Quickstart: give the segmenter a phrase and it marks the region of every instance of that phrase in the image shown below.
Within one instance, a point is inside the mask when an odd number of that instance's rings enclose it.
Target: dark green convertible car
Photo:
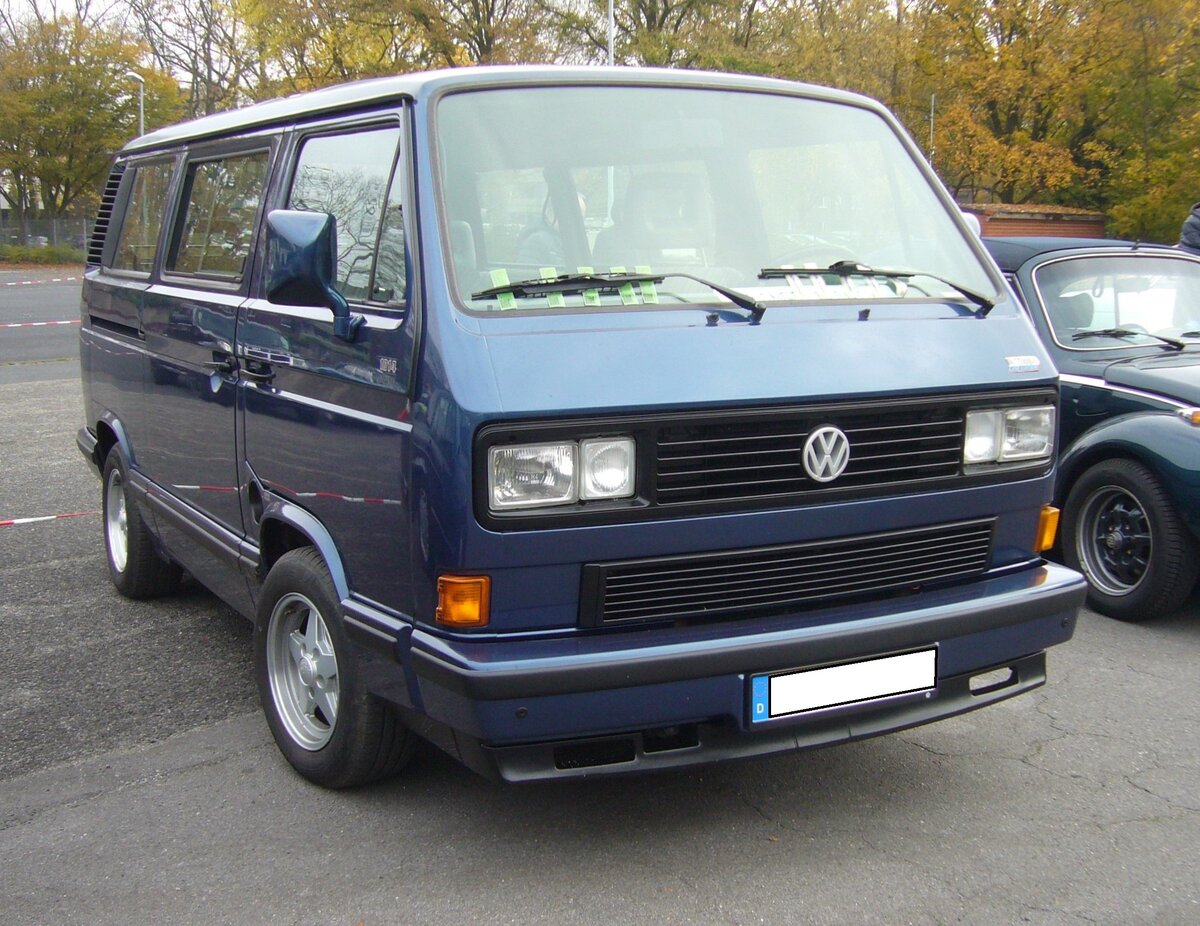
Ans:
[[[1063,561],[1084,573],[1089,581],[1089,604],[1102,613],[1127,621],[1145,620],[1178,609],[1195,588],[1200,567],[1200,259],[1178,249],[1116,241],[1050,238],[995,238],[983,240],[1028,311],[1032,321],[1061,374],[1060,462],[1055,496],[1063,512],[1059,540]]]

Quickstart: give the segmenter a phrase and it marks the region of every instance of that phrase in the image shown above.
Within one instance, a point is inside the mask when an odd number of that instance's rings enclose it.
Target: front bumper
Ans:
[[[1044,649],[1070,638],[1087,587],[1078,573],[1044,563],[965,585],[888,601],[829,609],[787,619],[639,630],[543,639],[470,640],[445,638],[416,627],[397,652],[408,672],[413,712],[445,727],[460,758],[476,769],[515,781],[667,767],[805,748],[879,734],[957,714],[1035,688],[1044,682]],[[819,667],[935,646],[938,650],[936,689],[752,724],[749,715],[749,679],[752,674]],[[1003,684],[972,691],[972,678],[1001,667],[1011,672]],[[579,756],[601,756],[596,765]]]

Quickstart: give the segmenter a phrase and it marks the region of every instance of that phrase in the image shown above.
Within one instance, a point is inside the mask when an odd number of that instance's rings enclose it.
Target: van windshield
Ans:
[[[723,305],[727,299],[700,281],[709,281],[767,303],[893,300],[964,300],[961,290],[993,296],[997,287],[898,137],[879,115],[856,106],[780,94],[678,87],[564,86],[473,91],[447,95],[437,108],[441,200],[453,282],[461,304],[471,311],[620,310],[652,305]],[[504,284],[569,275],[621,273],[662,276],[659,280],[573,291],[503,291]]]

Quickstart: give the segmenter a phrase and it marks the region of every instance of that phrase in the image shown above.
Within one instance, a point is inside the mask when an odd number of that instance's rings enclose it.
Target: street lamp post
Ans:
[[[132,71],[128,71],[123,75],[128,79],[136,81],[138,85],[138,136],[144,135],[144,77],[137,73]]]
[[[607,62],[610,67],[614,65],[614,50],[615,28],[614,0],[609,0],[608,4],[607,43]]]

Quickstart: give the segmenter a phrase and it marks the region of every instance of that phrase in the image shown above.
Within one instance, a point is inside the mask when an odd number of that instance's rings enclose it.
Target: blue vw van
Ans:
[[[332,788],[360,784],[398,771],[421,736],[478,770],[513,782],[656,769],[833,744],[905,728],[993,703],[1043,684],[1046,649],[1071,637],[1084,581],[1040,556],[1052,543],[1056,370],[992,263],[899,125],[877,104],[854,95],[767,79],[635,69],[474,68],[353,83],[204,118],[137,138],[116,155],[89,248],[80,333],[86,417],[78,445],[101,476],[107,566],[120,593],[136,598],[170,594],[185,571],[255,623],[256,672],[267,721],[283,753],[301,775]]]

